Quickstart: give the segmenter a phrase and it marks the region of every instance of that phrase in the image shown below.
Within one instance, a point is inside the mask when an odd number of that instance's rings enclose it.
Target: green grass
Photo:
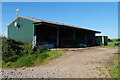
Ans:
[[[118,48],[118,46],[114,46],[115,44],[116,43],[120,43],[120,41],[115,41],[111,42],[108,42],[108,45],[103,47],[105,47],[108,48],[106,47],[111,48]]]
[[[2,62],[3,64],[2,63],[3,68],[13,68],[26,67],[30,67],[35,66],[46,63],[50,60],[57,58],[65,53],[63,52],[65,51],[56,50],[54,51],[48,51],[41,53],[32,54],[28,55],[25,55],[19,58],[14,62],[9,62],[5,63],[4,61]]]
[[[118,68],[120,64],[120,61],[118,64],[118,58],[119,54],[118,54],[116,59],[115,57],[113,64],[114,64],[111,70],[110,71],[111,76],[114,78],[118,78],[118,72],[120,72],[120,68]],[[114,46],[116,42],[117,43],[120,43],[120,40],[116,39],[110,39],[113,41],[109,42],[108,41],[108,46],[106,47],[114,48],[118,48],[118,46]]]
[[[113,41],[120,41],[120,39],[116,39],[118,38],[114,39],[110,39]]]
[[[118,48],[118,46],[114,46],[116,42],[117,43],[120,43],[120,41],[117,41],[117,39],[114,40],[113,38],[113,41],[107,43],[109,44],[106,46],[100,46],[98,47],[110,48]]]
[[[49,53],[49,58],[48,56],[45,60],[45,62],[59,57],[60,56],[61,56],[66,52],[59,50],[54,50],[56,51],[47,52],[48,55]]]
[[[111,70],[110,71],[111,76],[114,78],[118,78],[118,69],[120,73],[120,68],[118,68],[120,64],[120,62],[119,64],[117,60],[118,60],[119,53],[116,60],[115,58],[115,60],[114,64]],[[112,42],[108,42],[108,46],[106,47],[114,48],[118,48],[118,46],[114,46],[116,42],[117,43],[120,43],[120,41],[117,40],[119,39],[112,39]]]
[[[118,78],[118,69],[120,68],[118,68],[120,64],[120,62],[118,65],[118,58],[119,54],[113,54],[114,58],[113,56],[112,59],[107,63],[109,67],[110,69],[111,67],[110,73],[111,77],[116,78]],[[120,72],[120,71],[119,70],[119,72]]]
[[[114,78],[118,78],[118,64],[116,64],[110,71],[111,76]]]
[[[108,46],[114,46],[115,43],[120,43],[120,41],[114,41],[112,42],[108,42]]]
[[[24,43],[20,41],[17,41],[12,39],[6,38],[2,38],[2,46],[3,44],[2,49],[2,67],[5,68],[14,68],[25,67],[29,67],[39,65],[45,63],[50,60],[58,57],[62,55],[65,52],[57,50],[53,51],[47,49],[43,47],[37,47],[37,45],[33,51],[32,48],[32,44],[30,43]]]
[[[109,64],[108,64],[110,68],[111,66],[110,75],[114,78],[118,78],[118,74],[120,71],[120,61],[118,64],[118,58],[119,54],[112,54],[114,55],[114,59],[111,60],[113,61]],[[110,43],[109,41],[107,46],[102,46],[100,47],[109,48],[113,48],[118,49],[118,46],[114,46],[115,44],[116,43],[120,43],[120,39],[111,39],[111,41]],[[118,67],[119,67],[119,68],[118,69]]]

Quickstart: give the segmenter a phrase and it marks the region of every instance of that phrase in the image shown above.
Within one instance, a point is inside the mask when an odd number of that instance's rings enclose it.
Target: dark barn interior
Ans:
[[[76,45],[81,43],[88,44],[91,46],[94,46],[95,44],[95,34],[96,32],[85,29],[80,28],[82,29],[77,28],[59,25],[48,23],[42,22],[44,23],[36,24],[35,24],[34,28],[35,28],[34,30],[36,38],[36,43],[37,45],[52,44],[54,48],[55,47],[76,47]]]
[[[56,43],[57,33],[57,28],[53,26],[46,24],[40,24],[42,25],[37,25],[36,28],[36,38],[37,44],[41,44],[45,43],[45,42],[50,44],[54,44],[55,47]]]

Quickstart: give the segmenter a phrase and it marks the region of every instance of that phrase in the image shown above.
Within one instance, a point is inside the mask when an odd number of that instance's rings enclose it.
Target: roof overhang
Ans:
[[[71,28],[82,30],[91,31],[97,33],[102,33],[99,31],[94,30],[83,28],[74,26],[62,24],[58,23],[54,23],[41,21],[41,22],[32,23],[36,25],[37,23],[37,25],[41,23],[46,23],[54,25],[63,26],[65,26]]]

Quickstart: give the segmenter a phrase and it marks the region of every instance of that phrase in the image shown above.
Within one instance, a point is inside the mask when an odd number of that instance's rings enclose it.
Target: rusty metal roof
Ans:
[[[91,31],[95,32],[96,33],[102,33],[99,31],[94,30],[83,28],[71,25],[68,25],[60,23],[48,21],[40,19],[30,18],[28,17],[18,16],[16,19],[11,22],[8,26],[14,22],[14,21],[20,17],[20,18],[24,18],[30,20],[37,22],[43,22],[53,24],[57,25],[70,27],[80,29]]]

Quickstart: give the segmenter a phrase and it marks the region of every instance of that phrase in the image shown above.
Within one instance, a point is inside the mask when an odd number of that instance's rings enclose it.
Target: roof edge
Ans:
[[[9,26],[16,20],[21,16],[17,16],[19,17],[15,18],[12,22],[7,25],[8,26]]]
[[[19,16],[16,18],[9,24],[7,25],[9,26],[16,20],[19,18],[21,18],[31,20],[37,22],[39,22],[35,20],[37,19],[27,17],[21,16]],[[41,22],[41,20],[38,21]]]
[[[60,23],[59,23],[48,21],[43,20],[39,19],[32,18],[21,16],[19,16],[16,18],[9,24],[7,25],[9,26],[17,19],[20,17],[21,18],[27,19],[30,20],[37,22],[44,22],[54,24],[58,25],[67,26],[79,29],[82,29],[95,32],[96,33],[101,33],[101,31],[98,31],[90,29],[80,27],[69,25],[64,24]]]

